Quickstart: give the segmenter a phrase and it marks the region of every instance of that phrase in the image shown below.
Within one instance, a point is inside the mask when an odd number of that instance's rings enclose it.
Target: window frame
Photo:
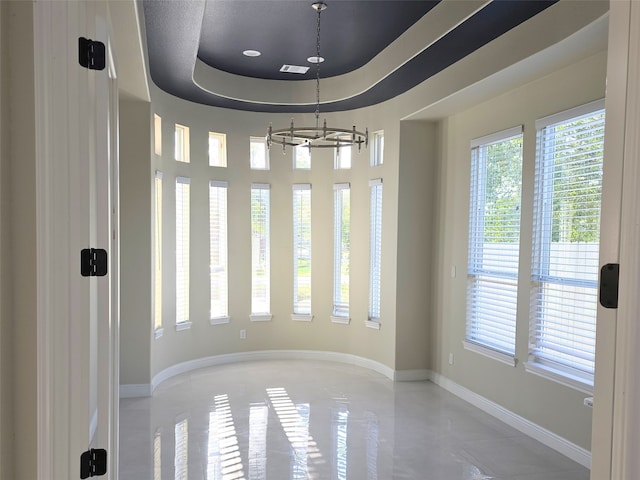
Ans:
[[[191,328],[190,313],[190,193],[191,178],[183,177],[178,176],[176,179],[176,223],[175,228],[176,240],[176,330],[179,331]],[[183,291],[181,296],[181,287]],[[182,278],[182,286],[180,281]]]
[[[271,202],[270,185],[262,183],[252,183],[251,188],[251,248],[252,252],[251,256],[252,260],[251,273],[251,310],[250,319],[253,321],[268,321],[272,319],[270,311],[270,298],[271,294],[270,283],[270,218]],[[267,305],[266,309],[256,309],[257,299],[256,291],[260,285],[261,287],[256,271],[261,268],[265,269],[264,280],[266,281],[264,298],[262,300],[263,304]],[[259,212],[256,212],[254,208],[258,199],[254,198],[254,192],[259,192],[260,197],[259,202],[265,209],[264,215],[257,219]],[[263,231],[262,235],[256,234],[253,229],[259,222],[259,226]],[[262,265],[259,259],[263,248],[264,248],[264,265]]]
[[[312,161],[311,154],[311,149],[303,145],[297,145],[291,149],[293,158],[293,170],[311,170]],[[301,150],[306,150],[308,153],[308,158],[309,162],[308,166],[299,166],[298,161],[298,152],[303,151]]]
[[[369,181],[370,211],[369,261],[369,290],[368,317],[364,324],[369,328],[380,329],[381,313],[381,278],[382,246],[383,182],[382,178],[378,178]]]
[[[469,228],[468,243],[466,311],[465,338],[462,343],[465,348],[511,366],[515,366],[516,337],[520,262],[520,245],[523,167],[523,125],[514,127],[471,140],[470,148]],[[515,215],[506,210],[499,218],[505,231],[488,233],[487,229],[493,226],[494,222],[487,223],[487,190],[489,162],[502,161],[502,157],[492,157],[490,151],[493,147],[519,139],[517,207]],[[493,242],[486,242],[487,235],[506,244],[499,248],[492,247]],[[487,313],[493,309],[496,313],[489,321]],[[513,189],[504,187],[513,196]],[[515,248],[508,248],[508,244],[515,244]],[[510,241],[515,234],[516,241]],[[504,227],[511,223],[511,228]]]
[[[209,316],[211,325],[225,324],[230,322],[229,312],[228,243],[228,182],[224,181],[210,180],[209,185],[209,243],[210,273],[209,277],[210,285],[210,312]],[[214,242],[214,231],[218,230],[218,243]],[[219,296],[215,293],[219,290]]]
[[[270,170],[270,150],[268,147],[266,139],[264,137],[250,136],[249,142],[250,144],[250,149],[249,162],[251,170],[261,170],[266,171]],[[264,166],[254,166],[253,158],[252,153],[254,144],[260,144],[262,147],[264,155]]]
[[[174,155],[175,161],[183,163],[190,163],[190,134],[189,127],[175,123],[174,144]]]
[[[353,145],[345,145],[347,146],[334,147],[334,170],[349,170],[352,168],[353,152]],[[344,154],[340,153],[348,150],[348,166],[343,166],[343,155]],[[340,136],[339,138],[349,139],[350,141],[351,137],[349,136]]]
[[[156,156],[162,156],[162,120],[161,116],[154,112],[154,152]]]
[[[349,323],[350,319],[350,276],[347,272],[346,285],[346,303],[343,297],[345,287],[344,270],[346,261],[346,271],[350,271],[350,183],[339,183],[333,185],[334,195],[334,247],[333,270],[333,303],[331,320],[335,323]],[[345,226],[349,231],[345,235],[344,230]]]
[[[313,317],[312,312],[312,277],[311,273],[312,265],[312,235],[311,210],[312,206],[311,189],[311,184],[293,184],[293,288],[293,310],[292,319],[298,321],[311,321]],[[306,299],[304,302],[300,301],[301,293],[299,273],[302,260],[308,260],[308,279],[308,307]],[[299,252],[305,248],[308,252],[306,256],[300,256]],[[308,236],[308,241],[301,238],[306,235]]]
[[[212,131],[208,131],[208,163],[210,167],[225,168],[227,167],[227,157],[226,138],[226,134]],[[213,163],[212,152],[212,147],[211,145],[212,139],[216,139],[218,142],[218,155],[219,163]]]
[[[598,100],[536,120],[536,149],[534,211],[534,236],[533,240],[530,296],[531,306],[529,321],[529,343],[528,360],[525,364],[526,371],[588,394],[592,394],[595,368],[595,347],[598,287],[599,258],[602,173],[604,150],[605,100]],[[578,123],[581,119],[592,118],[599,115],[603,119],[594,123],[602,138],[589,146],[598,145],[600,174],[600,206],[594,224],[597,229],[598,239],[596,251],[592,255],[590,268],[587,258],[582,258],[579,266],[577,262],[569,264],[570,254],[552,255],[552,244],[568,243],[553,239],[553,223],[560,220],[555,220],[553,210],[555,197],[554,170],[559,165],[575,164],[575,150],[571,150],[572,157],[571,162],[557,164],[557,142],[561,136],[546,130]],[[563,288],[562,299],[567,298],[572,292],[564,293],[564,289],[576,289],[573,295],[590,297],[591,301],[586,303],[577,310],[566,310],[567,322],[571,311],[576,318],[571,324],[571,330],[584,329],[589,323],[577,319],[578,312],[584,318],[590,305],[593,327],[590,338],[593,344],[591,360],[587,358],[588,352],[582,350],[590,339],[580,330],[580,344],[552,347],[553,339],[544,340],[543,324],[559,333],[557,321],[543,314],[545,302],[551,305],[554,289]],[[548,135],[553,135],[553,156],[546,156],[545,141]],[[563,275],[559,268],[580,266],[582,274],[592,278],[578,278],[575,270],[569,270]],[[559,356],[582,358],[579,362],[591,362],[594,367],[589,371],[585,366],[566,358],[562,361]],[[556,333],[556,341],[570,342],[571,334],[562,339]],[[558,356],[552,353],[557,347],[564,351]],[[581,172],[575,176],[586,178],[586,172]],[[593,189],[593,178],[587,187]],[[552,258],[563,258],[553,263]],[[576,136],[572,131],[572,139]],[[548,350],[544,352],[546,343]]]
[[[373,132],[372,136],[371,147],[371,159],[370,166],[374,167],[383,165],[384,153],[384,131],[380,130],[380,131]]]
[[[154,177],[154,245],[153,252],[154,258],[153,281],[153,301],[154,315],[153,319],[154,335],[156,339],[160,338],[163,334],[162,301],[162,295],[163,263],[162,259],[163,251],[162,245],[163,235],[163,204],[163,172],[156,170]]]

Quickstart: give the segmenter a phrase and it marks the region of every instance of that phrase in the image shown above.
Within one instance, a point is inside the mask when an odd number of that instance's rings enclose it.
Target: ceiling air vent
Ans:
[[[286,64],[281,67],[280,72],[287,73],[301,74],[305,74],[308,70],[309,68],[310,67],[306,66],[286,65]]]

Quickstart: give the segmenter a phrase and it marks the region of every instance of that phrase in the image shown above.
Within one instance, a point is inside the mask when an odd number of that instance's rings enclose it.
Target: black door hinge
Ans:
[[[107,451],[104,449],[91,449],[81,454],[80,465],[80,478],[85,479],[89,477],[100,476],[105,475],[107,471]]]
[[[105,276],[107,273],[107,260],[108,258],[106,250],[102,249],[92,249],[85,249],[81,250],[81,275],[85,277],[90,276]]]
[[[79,37],[79,62],[81,66],[93,70],[103,70],[105,67],[105,44],[101,42],[88,39],[83,37]]]
[[[600,275],[600,284],[599,299],[602,306],[606,308],[611,308],[613,309],[618,308],[619,273],[619,264],[606,264],[601,268]]]

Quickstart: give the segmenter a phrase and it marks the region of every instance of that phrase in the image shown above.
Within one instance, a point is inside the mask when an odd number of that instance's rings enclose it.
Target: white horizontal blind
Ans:
[[[176,323],[179,324],[189,321],[189,313],[190,267],[189,262],[190,256],[189,252],[190,242],[190,178],[178,177],[176,179]]]
[[[162,217],[163,216],[162,203],[163,194],[162,187],[162,181],[163,175],[161,171],[156,171],[154,181],[155,192],[154,199],[154,292],[154,330],[158,330],[162,328],[162,240],[163,236]]]
[[[370,254],[369,267],[370,271],[369,280],[369,320],[374,321],[379,321],[381,313],[381,274],[382,230],[382,179],[376,179],[369,182],[370,188]]]
[[[522,127],[516,127],[508,130],[472,141],[471,157],[470,206],[467,283],[467,313],[466,336],[467,341],[511,356],[515,354],[515,342],[519,256],[521,187],[522,177]]]
[[[603,102],[597,102],[538,121],[534,214],[534,244],[532,269],[530,361],[546,366],[572,377],[576,377],[588,384],[592,384],[594,371],[600,216],[605,115]]]
[[[295,184],[293,187],[293,247],[294,257],[293,261],[294,271],[294,314],[311,314],[311,184]]]
[[[293,147],[294,165],[294,169],[311,169],[311,149],[303,145]]]
[[[209,188],[210,212],[210,312],[211,318],[219,318],[228,316],[228,271],[227,264],[228,260],[227,231],[227,182],[211,181]]]
[[[253,184],[251,188],[251,237],[252,259],[252,297],[251,310],[252,314],[264,314],[270,312],[270,186],[266,184]]]
[[[333,316],[348,317],[349,313],[350,247],[350,185],[346,183],[334,185],[334,270],[333,293]]]
[[[267,144],[265,139],[261,137],[250,137],[250,168],[258,170],[269,170],[269,152],[267,148]]]

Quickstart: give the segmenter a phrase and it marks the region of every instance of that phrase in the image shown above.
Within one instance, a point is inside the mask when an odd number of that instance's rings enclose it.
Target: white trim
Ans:
[[[339,190],[350,189],[350,183],[346,182],[348,183],[337,183],[333,184],[333,190]]]
[[[468,341],[463,341],[463,346],[465,349],[484,356],[508,365],[512,367],[515,367],[517,363],[517,359],[513,356],[491,349],[482,346]]]
[[[365,320],[365,326],[368,328],[374,329],[376,330],[380,330],[380,323],[379,321],[369,320]]]
[[[267,322],[272,320],[273,315],[268,313],[265,313],[261,314],[250,314],[250,321],[255,322]]]
[[[184,322],[181,322],[176,324],[175,327],[176,331],[181,331],[188,330],[191,328],[192,324],[192,322],[188,321]]]
[[[266,183],[252,183],[251,185],[251,189],[261,189],[270,190],[270,184]]]
[[[312,314],[291,314],[291,318],[293,321],[306,322],[310,322],[314,319]]]
[[[370,187],[383,184],[382,178],[375,178],[377,179],[373,179],[369,180],[369,187]]]
[[[190,185],[191,181],[192,180],[188,177],[176,176],[176,183],[178,183]]]
[[[331,315],[330,318],[332,323],[338,324],[349,325],[351,320],[350,317],[344,317]]]
[[[593,385],[588,384],[582,379],[576,376],[573,376],[566,372],[554,369],[548,366],[533,362],[524,362],[525,371],[527,372],[555,382],[589,395],[593,395]]]
[[[522,135],[523,131],[523,125],[519,125],[514,127],[513,127],[497,132],[477,138],[471,140],[470,144],[472,149],[481,145],[492,144],[498,142],[503,141],[510,138]]]
[[[95,408],[91,417],[89,428],[89,438],[91,443],[93,443],[94,438],[98,425],[98,412],[97,407],[96,410]]]
[[[311,190],[311,184],[309,183],[301,183],[297,184],[293,184],[292,188],[294,191],[299,190]]]
[[[157,328],[159,329],[155,329],[154,334],[154,339],[156,339],[156,340],[162,337],[164,332],[164,328]]]
[[[210,318],[210,325],[215,326],[213,325],[218,325],[229,324],[230,322],[230,317],[228,316],[224,316],[220,317]]]
[[[582,105],[560,112],[536,120],[535,125],[537,131],[548,126],[580,116],[588,114],[605,108],[605,99],[601,99]]]
[[[148,397],[152,396],[154,388],[151,384],[124,384],[119,386],[119,394],[120,398],[135,398]]]
[[[458,384],[438,373],[432,372],[430,380],[437,385],[514,428],[562,454],[586,468],[590,468],[591,462],[591,453],[587,450],[548,430],[516,414],[496,403]]]

